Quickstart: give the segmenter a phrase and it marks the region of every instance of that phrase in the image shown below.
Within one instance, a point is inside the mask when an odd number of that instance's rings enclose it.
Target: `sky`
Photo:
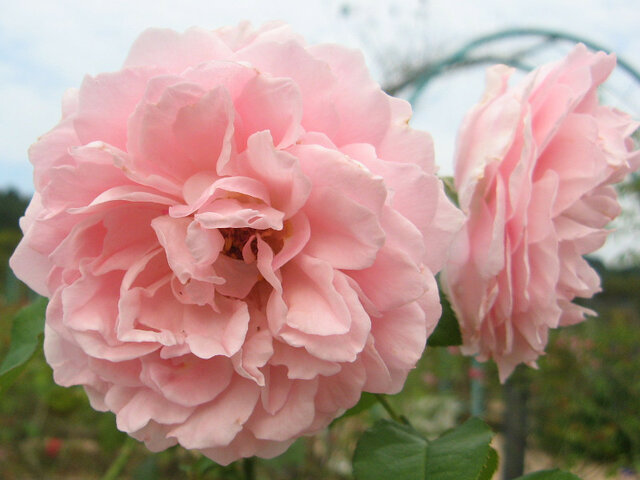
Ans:
[[[141,31],[149,27],[166,27],[183,30],[193,25],[215,28],[248,20],[257,25],[274,18],[288,22],[311,43],[332,42],[363,49],[374,78],[384,85],[391,83],[401,69],[446,56],[474,37],[511,27],[540,27],[565,31],[602,44],[640,69],[640,11],[632,0],[389,0],[184,0],[180,2],[163,0],[22,0],[0,0],[0,188],[12,186],[27,194],[32,192],[32,170],[27,158],[27,148],[60,120],[60,101],[66,88],[79,86],[84,76],[119,69],[131,44]],[[480,97],[484,87],[483,67],[440,77],[426,88],[415,104],[412,126],[429,131],[434,137],[437,161],[443,174],[451,174],[456,131],[464,114]],[[618,71],[607,85],[607,101],[640,119],[640,86]],[[556,59],[568,51],[569,43],[548,51],[536,60],[541,62]],[[506,42],[496,48],[509,48]]]

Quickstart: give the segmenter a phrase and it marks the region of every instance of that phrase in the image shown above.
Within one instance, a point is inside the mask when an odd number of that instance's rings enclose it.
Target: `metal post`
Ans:
[[[521,476],[524,472],[524,465],[527,435],[527,403],[529,392],[528,372],[521,366],[516,370],[505,384],[503,389],[506,406],[504,417],[504,461],[503,480],[510,480]]]

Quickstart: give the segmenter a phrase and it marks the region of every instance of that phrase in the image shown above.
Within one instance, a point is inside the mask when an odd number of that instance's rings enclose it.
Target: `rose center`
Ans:
[[[224,243],[222,253],[230,257],[242,260],[243,258],[242,251],[246,243],[252,236],[256,234],[256,230],[251,228],[219,228],[219,231],[224,239]],[[255,242],[252,242],[251,248],[254,254],[257,254],[257,246]]]
[[[262,240],[270,246],[275,255],[282,249],[284,243],[283,238],[283,232],[271,229],[261,230],[246,227],[244,228],[220,228],[218,229],[224,239],[224,244],[221,252],[226,256],[244,261],[243,250],[248,241],[251,241],[250,249],[255,257],[258,249],[254,236],[260,236]]]

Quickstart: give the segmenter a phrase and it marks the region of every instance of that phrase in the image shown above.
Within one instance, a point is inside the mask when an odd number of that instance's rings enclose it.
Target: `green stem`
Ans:
[[[374,394],[377,400],[387,412],[391,418],[391,419],[395,421],[406,425],[410,425],[410,423],[406,417],[397,413],[393,408],[386,398],[383,394]]]
[[[254,456],[249,458],[245,458],[243,461],[243,465],[244,479],[247,480],[255,480],[255,460]]]
[[[131,437],[127,437],[120,449],[118,455],[111,465],[108,470],[103,476],[100,480],[117,480],[120,474],[126,465],[133,451],[134,447],[136,443]]]

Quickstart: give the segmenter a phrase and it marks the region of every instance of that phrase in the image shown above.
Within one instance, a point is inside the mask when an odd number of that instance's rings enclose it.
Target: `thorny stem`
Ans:
[[[377,400],[387,412],[392,419],[397,422],[405,425],[410,426],[410,423],[407,418],[403,415],[398,414],[393,408],[384,395],[380,394],[374,394]]]

